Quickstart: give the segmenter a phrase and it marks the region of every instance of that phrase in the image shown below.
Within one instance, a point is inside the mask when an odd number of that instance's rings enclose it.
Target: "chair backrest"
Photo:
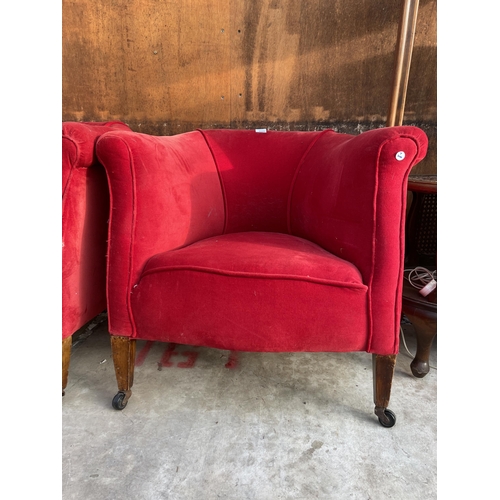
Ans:
[[[212,153],[220,178],[224,201],[225,217],[223,233],[228,233],[248,231],[267,231],[289,233],[289,202],[294,181],[304,156],[324,132],[306,132],[272,131],[261,133],[251,130],[222,130],[200,130],[204,137]]]

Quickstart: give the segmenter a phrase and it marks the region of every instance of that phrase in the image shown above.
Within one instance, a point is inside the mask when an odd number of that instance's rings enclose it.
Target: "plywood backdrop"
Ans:
[[[63,74],[62,121],[96,121],[119,120],[126,122],[133,130],[156,135],[170,135],[198,128],[244,128],[265,127],[278,130],[312,130],[332,128],[342,132],[355,133],[385,125],[391,90],[397,32],[403,0],[63,0],[62,60]],[[436,98],[436,0],[420,0],[416,35],[406,103],[404,124],[418,125],[425,130],[430,140],[429,154],[413,173],[436,173],[436,135],[437,121]]]

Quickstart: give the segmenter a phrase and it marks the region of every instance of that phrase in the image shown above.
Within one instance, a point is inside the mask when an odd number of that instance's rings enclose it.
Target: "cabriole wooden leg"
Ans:
[[[112,404],[113,408],[120,410],[124,409],[132,393],[131,388],[133,384],[135,356],[136,350],[136,340],[129,337],[115,336],[111,336],[111,344],[113,360],[118,388],[118,392],[113,399]]]
[[[372,354],[373,368],[373,388],[375,408],[374,412],[377,415],[382,426],[387,427],[391,427],[395,425],[396,421],[396,417],[394,413],[387,408],[389,403],[393,377],[396,361],[396,355],[382,355]]]
[[[69,368],[71,351],[72,341],[72,336],[68,336],[62,340],[62,397],[65,393],[65,389],[67,385]]]
[[[436,319],[432,317],[421,316],[412,316],[410,320],[414,326],[417,340],[417,348],[415,356],[410,366],[413,374],[415,377],[422,378],[429,373],[429,359],[432,346],[434,339],[436,336]]]

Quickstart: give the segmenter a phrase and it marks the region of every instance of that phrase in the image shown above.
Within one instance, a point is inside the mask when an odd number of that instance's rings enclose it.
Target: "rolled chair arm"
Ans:
[[[62,187],[63,197],[70,180],[72,169],[88,168],[97,162],[94,146],[96,139],[102,134],[106,132],[110,129],[123,130],[131,130],[124,122],[117,121],[109,122],[62,122],[62,151],[63,159],[62,163],[63,173],[62,171],[63,183]]]
[[[398,347],[402,277],[404,257],[404,228],[406,208],[407,179],[412,167],[425,157],[427,149],[427,137],[421,129],[408,126],[400,126],[373,130],[354,136],[332,133],[323,134],[311,149],[298,170],[290,196],[289,227],[291,233],[313,241],[334,254],[355,264],[361,272],[364,282],[369,288],[369,307],[371,318],[371,337],[369,351],[381,354],[394,354]],[[392,339],[387,334],[387,328],[394,332]]]
[[[224,207],[219,177],[210,151],[200,132],[195,131],[175,136],[153,136],[132,132],[119,131],[107,133],[96,144],[97,156],[106,169],[110,191],[111,212],[109,226],[107,295],[108,299],[108,321],[110,334],[117,332],[121,335],[134,335],[134,326],[130,303],[130,294],[149,258],[156,254],[184,246],[201,239],[223,233],[224,224]]]

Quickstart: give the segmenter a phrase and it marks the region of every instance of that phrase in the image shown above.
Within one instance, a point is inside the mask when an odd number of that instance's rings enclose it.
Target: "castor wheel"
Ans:
[[[384,427],[389,428],[394,426],[396,422],[396,415],[390,410],[386,408],[375,408],[375,414],[378,416],[380,424]]]
[[[129,394],[127,398],[127,393],[124,391],[119,391],[114,397],[112,401],[112,407],[117,410],[123,410],[127,405],[130,396]]]

